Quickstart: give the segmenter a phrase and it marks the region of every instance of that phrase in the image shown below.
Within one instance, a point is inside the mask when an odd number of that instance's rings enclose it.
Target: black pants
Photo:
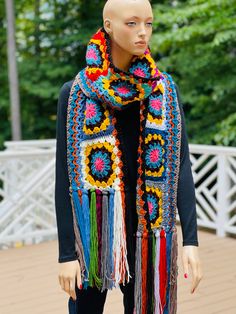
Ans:
[[[70,296],[68,303],[69,314],[102,314],[103,312],[105,302],[107,294],[107,290],[101,292],[96,288],[88,287],[87,290],[79,290],[76,286],[76,292],[77,298],[75,302]],[[120,284],[120,288],[123,294],[124,314],[133,314],[134,308],[134,282],[130,282],[125,285]]]

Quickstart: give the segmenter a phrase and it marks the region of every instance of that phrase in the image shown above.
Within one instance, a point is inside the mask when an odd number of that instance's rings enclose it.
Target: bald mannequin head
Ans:
[[[109,35],[111,39],[113,48],[113,54],[116,54],[115,50],[120,51],[120,56],[125,55],[129,55],[130,57],[134,55],[140,55],[144,53],[148,46],[149,41],[152,33],[152,27],[153,15],[151,5],[149,0],[108,0],[105,5],[103,11],[103,20],[104,28]]]
[[[133,6],[138,4],[145,5],[145,4],[148,5],[149,8],[151,8],[150,1],[148,0],[108,0],[104,6],[103,13],[103,20],[104,22],[107,18],[110,19],[111,19],[117,16],[118,17],[121,12],[126,10],[128,5],[131,6],[129,5]]]

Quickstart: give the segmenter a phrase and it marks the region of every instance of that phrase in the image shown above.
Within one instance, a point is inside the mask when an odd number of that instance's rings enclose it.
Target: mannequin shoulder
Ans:
[[[67,101],[69,97],[70,92],[73,82],[73,80],[69,81],[68,81],[63,84],[60,89],[59,96],[59,102],[65,102],[65,100]]]
[[[62,121],[66,119],[66,116],[68,103],[70,92],[73,82],[73,80],[69,81],[68,81],[63,84],[60,89],[59,94],[57,108],[57,112],[58,120]]]

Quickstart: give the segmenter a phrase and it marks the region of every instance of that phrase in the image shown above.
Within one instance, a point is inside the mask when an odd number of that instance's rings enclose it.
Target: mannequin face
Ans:
[[[113,50],[115,49],[119,50],[119,54],[130,55],[130,56],[137,55],[142,55],[147,48],[152,32],[152,27],[153,15],[151,6],[149,0],[108,0],[104,9],[104,27],[110,36],[112,40]]]

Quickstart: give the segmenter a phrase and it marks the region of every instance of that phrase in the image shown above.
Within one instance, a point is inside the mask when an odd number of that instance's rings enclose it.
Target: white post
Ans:
[[[229,166],[227,158],[227,154],[219,154],[218,157],[218,188],[217,195],[218,207],[217,212],[216,231],[218,236],[223,237],[226,235],[225,232],[225,225],[227,224],[228,218],[227,210],[229,205],[229,199],[227,198],[227,194],[230,188],[230,179],[228,175],[227,170]]]
[[[19,89],[18,76],[17,65],[16,54],[15,31],[15,23],[14,4],[14,0],[5,0],[6,7],[7,27],[7,39],[8,65],[9,85],[11,105],[11,120],[12,140],[21,140],[21,127],[20,104]]]

